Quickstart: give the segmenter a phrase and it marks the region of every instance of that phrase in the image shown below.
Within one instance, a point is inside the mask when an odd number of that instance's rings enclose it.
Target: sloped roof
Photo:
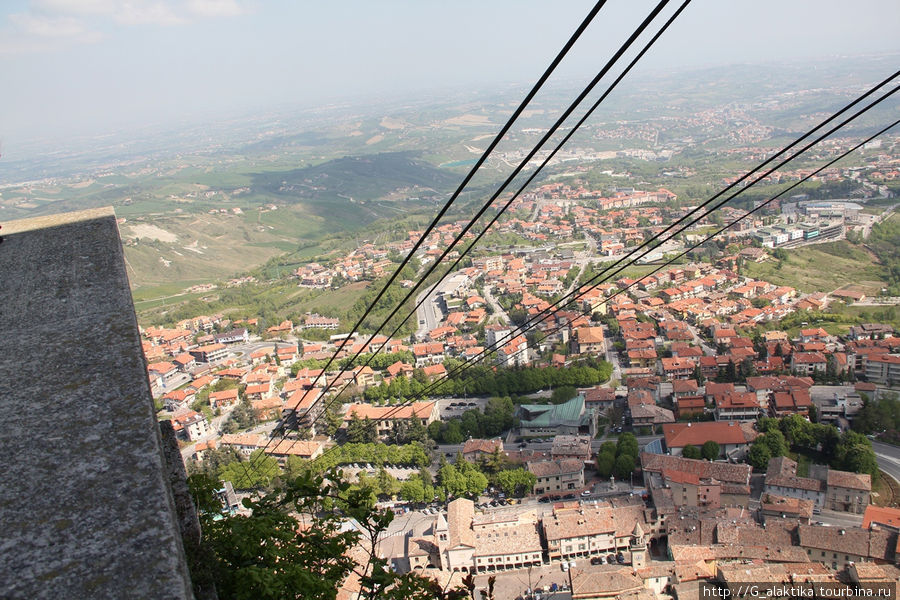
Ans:
[[[746,444],[748,441],[743,429],[737,423],[722,421],[720,422],[676,423],[662,426],[667,448],[682,448],[688,445],[701,446],[707,441],[711,440],[723,445],[737,445]]]
[[[448,546],[450,550],[461,546],[465,546],[475,548],[475,535],[472,527],[472,523],[474,516],[474,504],[471,500],[464,498],[459,498],[449,503],[447,510],[448,515],[447,519],[448,523]]]
[[[551,427],[563,424],[578,425],[581,421],[585,406],[584,395],[579,395],[564,403],[556,405],[519,405],[523,415],[531,415],[531,419],[521,417],[521,427]]]
[[[745,464],[733,464],[725,462],[713,462],[659,454],[652,454],[644,452],[640,455],[643,471],[661,472],[667,470],[691,473],[705,479],[713,479],[723,482],[735,483],[743,485],[749,484],[752,468]]]

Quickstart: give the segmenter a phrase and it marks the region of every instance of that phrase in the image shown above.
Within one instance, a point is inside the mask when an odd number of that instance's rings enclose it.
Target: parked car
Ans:
[[[590,560],[590,564],[593,565],[600,565],[604,563],[604,561],[602,557],[592,557]]]

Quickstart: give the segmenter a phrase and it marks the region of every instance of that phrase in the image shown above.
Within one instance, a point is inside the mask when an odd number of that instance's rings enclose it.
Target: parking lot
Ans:
[[[468,410],[479,410],[483,412],[484,407],[488,403],[488,398],[474,397],[476,398],[442,398],[437,400],[441,418],[454,417],[459,417]]]
[[[376,475],[381,467],[376,465],[357,463],[358,464],[345,465],[341,467],[345,475],[351,479],[355,479],[359,473],[364,472],[370,476]],[[387,473],[399,481],[406,481],[411,475],[419,472],[418,468],[385,465],[384,468]]]

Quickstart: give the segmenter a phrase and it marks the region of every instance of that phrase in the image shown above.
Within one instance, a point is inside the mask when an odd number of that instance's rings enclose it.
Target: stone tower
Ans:
[[[639,523],[637,521],[633,530],[629,549],[631,557],[631,564],[634,569],[643,568],[647,563],[648,555],[646,541],[646,537]]]

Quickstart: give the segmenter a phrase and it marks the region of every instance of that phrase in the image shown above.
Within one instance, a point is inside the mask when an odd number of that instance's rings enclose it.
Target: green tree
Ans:
[[[622,454],[615,459],[614,471],[616,476],[622,479],[628,478],[635,468],[635,461],[633,457],[627,454]]]
[[[439,468],[437,478],[440,488],[443,489],[447,496],[461,497],[466,495],[468,488],[466,477],[460,473],[456,466],[450,463],[447,463]]]
[[[564,386],[553,389],[551,396],[551,404],[561,404],[575,397],[577,393],[575,387],[571,386]]]
[[[605,479],[609,477],[613,474],[616,460],[614,453],[604,452],[598,455],[596,465],[597,475],[600,477]]]
[[[483,457],[482,462],[483,471],[490,474],[497,474],[507,468],[510,462],[506,455],[497,447],[490,455]]]
[[[310,470],[310,462],[297,456],[289,456],[285,464],[283,472],[284,477],[288,479],[295,479],[304,475],[308,471]]]
[[[428,441],[428,433],[426,428],[418,418],[414,418],[409,420],[406,432],[406,436],[404,442],[406,444],[414,442],[418,442],[424,444]]]
[[[376,423],[367,417],[361,420],[354,411],[347,426],[347,440],[351,443],[374,443],[377,439],[377,434]]]
[[[235,433],[239,431],[248,429],[257,425],[259,421],[250,401],[245,396],[232,411],[228,418],[222,426],[222,430],[226,433]]]
[[[624,433],[619,436],[616,448],[616,457],[626,455],[631,457],[634,462],[636,462],[639,455],[639,446],[635,436],[631,433]]]
[[[463,435],[462,430],[458,421],[452,420],[446,424],[446,427],[443,431],[443,441],[447,444],[461,444],[465,439]]]
[[[443,432],[445,425],[445,423],[441,421],[434,421],[428,425],[427,429],[428,437],[437,442],[443,441]]]
[[[686,458],[694,459],[698,459],[702,458],[702,454],[700,449],[695,446],[688,444],[683,448],[682,452],[682,456]]]
[[[204,452],[204,457],[202,461],[191,460],[187,463],[186,467],[189,474],[204,474],[217,479],[218,475],[222,468],[231,463],[241,461],[241,456],[236,449],[230,446],[223,446],[222,448],[216,449],[211,449]]]
[[[598,452],[598,454],[608,453],[614,456],[616,455],[617,448],[617,444],[613,441],[607,440],[602,443]]]
[[[793,446],[798,446],[806,448],[815,448],[816,442],[813,433],[813,424],[798,414],[792,414],[781,419],[780,428],[789,444]]]
[[[870,441],[862,434],[852,431],[845,431],[836,447],[834,465],[838,469],[860,473],[867,473],[877,480],[878,470],[877,461]]]
[[[701,449],[701,454],[704,459],[711,461],[713,461],[719,457],[720,447],[718,443],[712,440],[707,440],[703,445]]]
[[[762,433],[766,433],[773,429],[778,429],[780,424],[780,420],[776,418],[766,417],[761,417],[757,422],[757,430]]]
[[[499,471],[497,475],[498,483],[505,493],[511,496],[521,497],[531,492],[536,484],[536,477],[533,473],[522,468]]]
[[[326,410],[324,411],[323,418],[324,422],[323,431],[328,437],[334,437],[342,425],[343,423],[343,419],[342,408],[339,402],[326,402]]]
[[[473,496],[481,494],[488,486],[488,478],[476,468],[471,469],[465,475],[466,491],[468,495]]]
[[[362,490],[356,490],[334,473],[323,476],[306,473],[258,499],[244,499],[244,505],[250,514],[223,514],[215,491],[220,485],[214,478],[193,475],[188,481],[200,515],[202,537],[200,545],[185,545],[197,597],[204,597],[214,586],[219,598],[242,600],[333,600],[351,572],[360,573],[360,598],[395,600],[463,600],[470,592],[460,586],[447,591],[415,574],[400,575],[393,572],[386,561],[378,558],[375,549],[378,538],[391,521],[392,512],[373,510],[367,503]],[[373,558],[360,567],[350,551],[360,545],[365,548]],[[350,517],[360,524],[361,530],[344,528],[344,521]],[[463,584],[474,592],[473,582],[468,580]]]
[[[399,482],[382,467],[377,471],[376,479],[378,487],[379,496],[391,497],[398,493],[399,489]]]
[[[768,445],[758,440],[751,445],[748,455],[748,463],[756,469],[759,470],[766,470],[769,461],[772,457]]]
[[[251,454],[248,461],[232,462],[222,467],[219,474],[220,478],[231,482],[236,489],[255,489],[268,486],[274,479],[280,475],[280,470],[276,459],[263,453],[263,449],[258,449]]]
[[[413,475],[407,480],[401,483],[400,486],[399,493],[400,497],[409,502],[418,503],[425,502],[425,487],[423,481],[417,475]]]
[[[762,440],[770,450],[770,457],[786,456],[788,451],[787,443],[784,436],[780,430],[776,428],[773,428],[762,436]]]

